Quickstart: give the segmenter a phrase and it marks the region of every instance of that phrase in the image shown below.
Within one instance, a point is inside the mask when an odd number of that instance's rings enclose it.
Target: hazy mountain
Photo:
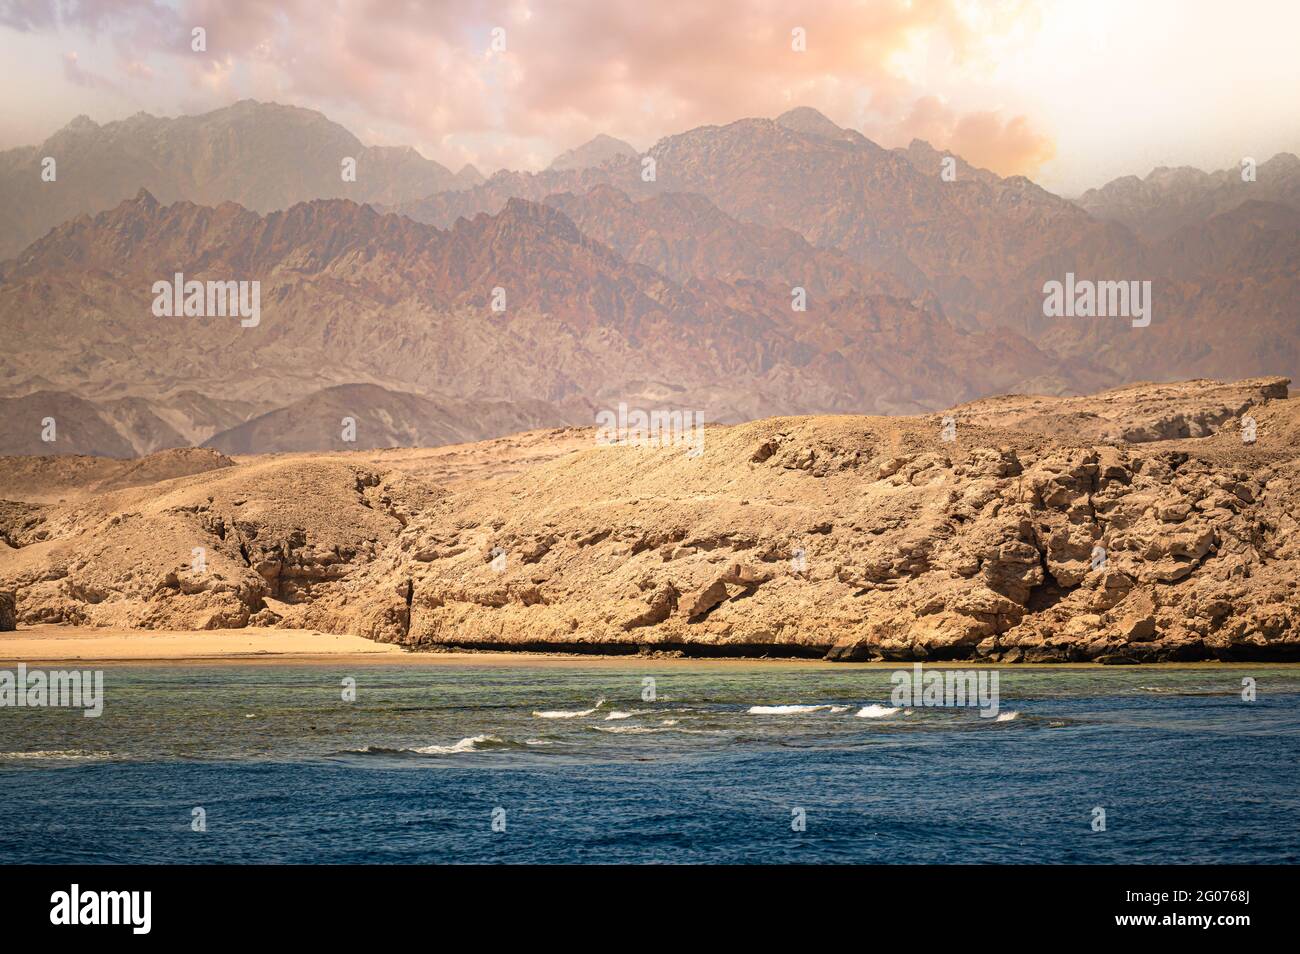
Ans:
[[[917,140],[906,149],[886,150],[810,110],[800,108],[773,120],[753,119],[699,128],[661,140],[647,152],[655,161],[653,181],[644,181],[639,160],[614,160],[598,169],[531,174],[499,173],[475,189],[437,195],[400,207],[413,217],[441,225],[480,211],[497,211],[514,195],[563,206],[584,229],[629,257],[681,279],[706,273],[763,278],[808,288],[824,282],[825,252],[834,252],[870,276],[863,288],[884,289],[890,274],[913,294],[928,292],[951,322],[966,329],[1012,330],[1066,360],[1099,366],[1120,380],[1228,375],[1293,375],[1300,372],[1295,307],[1286,270],[1264,283],[1256,279],[1254,258],[1227,250],[1219,268],[1179,257],[1118,221],[1104,221],[1022,177],[1001,178],[955,157],[955,181],[941,176],[944,154]],[[1124,318],[1045,318],[1043,287],[1070,274],[1088,281],[1152,282],[1152,324],[1140,329]],[[1260,243],[1288,246],[1285,222],[1256,223],[1254,237],[1236,236],[1261,255]],[[1260,183],[1287,194],[1290,157],[1279,157],[1259,167]],[[795,234],[820,254],[809,258],[789,257],[776,235]],[[630,201],[615,202],[611,187]],[[1197,172],[1190,189],[1207,176]]]
[[[587,142],[563,153],[552,161],[548,170],[559,171],[596,167],[613,158],[637,156],[636,148],[624,141],[604,134],[600,134]]]
[[[1202,222],[1214,215],[1229,211],[1247,201],[1275,202],[1300,210],[1300,159],[1289,153],[1280,153],[1255,167],[1253,181],[1243,180],[1243,167],[1233,168],[1211,173],[1188,167],[1157,168],[1144,178],[1126,176],[1086,192],[1077,200],[1079,205],[1098,218],[1121,222],[1147,238],[1162,239],[1187,226]]]
[[[926,175],[942,174],[945,160],[952,159],[953,181],[972,179],[992,186],[1001,180],[996,174],[988,170],[973,166],[954,153],[937,150],[928,142],[914,138],[907,147],[896,148],[892,151],[902,156],[921,172]]]
[[[71,391],[46,389],[9,397],[0,396],[0,454],[64,455],[77,454],[129,457],[198,444],[219,430],[225,430],[255,414],[265,405],[261,402],[240,402],[207,397],[194,391],[144,397],[135,396],[86,400]],[[47,432],[44,422],[48,417],[54,420],[53,432]],[[43,439],[44,433],[53,433],[53,441]]]
[[[635,200],[613,186],[601,185],[578,197],[568,193],[547,196],[545,203],[563,211],[584,233],[608,245],[629,261],[649,266],[678,282],[714,278],[730,282],[745,280],[771,282],[786,288],[802,287],[812,294],[842,295],[854,292],[876,292],[908,297],[916,290],[891,272],[873,272],[842,252],[814,247],[795,231],[739,221],[725,214],[701,194],[665,193]]]
[[[0,259],[10,257],[54,226],[77,215],[107,210],[144,188],[166,203],[180,199],[213,205],[229,200],[258,211],[281,209],[312,198],[345,197],[361,202],[395,203],[447,189],[473,186],[483,179],[472,166],[457,174],[408,147],[366,147],[346,129],[312,110],[246,100],[202,115],[161,118],[144,113],[102,126],[81,115],[40,145],[0,151]],[[55,160],[55,181],[42,181],[42,163],[47,156]],[[345,181],[343,162],[355,159],[355,181]]]
[[[1152,325],[1135,329],[1125,319],[1043,318],[1040,309],[1031,321],[1042,331],[1030,335],[1041,346],[1064,358],[1085,357],[1131,381],[1185,377],[1295,375],[1300,368],[1300,245],[1300,212],[1277,204],[1248,202],[1199,224],[1185,226],[1164,240],[1135,248],[1129,258],[1102,259],[1103,249],[1094,250],[1094,265],[1085,269],[1077,259],[1061,257],[1050,264],[1060,276],[1071,268],[1081,277],[1096,279],[1114,277],[1152,280]],[[1042,295],[1030,291],[1022,307],[1041,309]]]
[[[560,406],[563,420],[620,402],[699,409],[711,420],[739,420],[767,414],[866,407],[889,412],[941,406],[1036,379],[1061,392],[1110,380],[1084,360],[1067,367],[1016,335],[966,332],[952,324],[932,297],[911,299],[836,286],[835,267],[854,267],[805,247],[808,262],[825,268],[827,293],[810,292],[806,312],[793,309],[789,284],[740,278],[676,281],[593,240],[556,208],[515,199],[495,216],[480,215],[443,230],[342,200],[321,200],[262,216],[229,202],[213,209],[184,202],[165,206],[143,193],[114,210],[63,224],[0,269],[0,329],[14,345],[0,357],[6,381],[34,375],[93,400],[118,398],[122,381],[153,402],[184,389],[230,401],[290,404],[331,385],[366,383],[439,400],[511,402],[524,419],[546,421],[531,402]],[[243,328],[238,318],[154,317],[152,286],[178,273],[197,281],[260,281],[261,314],[257,327]],[[329,411],[326,434],[339,427]]]
[[[1022,288],[1016,282],[1048,253],[1086,249],[1109,230],[1073,204],[1043,190],[1025,178],[972,174],[944,182],[937,161],[931,170],[920,169],[910,153],[883,149],[858,133],[841,129],[816,111],[801,108],[776,119],[745,119],[723,126],[704,126],[660,140],[647,153],[654,161],[654,181],[645,181],[640,158],[617,157],[597,169],[496,174],[476,188],[402,204],[397,211],[442,227],[462,216],[498,211],[512,196],[539,200],[556,193],[585,194],[596,185],[607,184],[638,198],[669,192],[699,193],[736,221],[795,231],[813,246],[839,250],[873,272],[892,272],[910,285],[934,290],[948,315],[968,328],[1023,327],[1023,320],[1008,310]]]
[[[243,204],[162,203],[147,191],[107,212],[73,217],[0,267],[0,326],[11,346],[0,355],[0,396],[61,391],[92,403],[93,418],[141,454],[179,440],[198,443],[269,413],[231,439],[256,444],[338,432],[335,410],[321,390],[365,385],[381,390],[341,392],[376,408],[375,440],[412,441],[427,433],[469,439],[499,432],[494,421],[568,422],[621,402],[702,410],[710,420],[735,421],[776,414],[868,411],[911,414],[1010,389],[1073,394],[1134,380],[1297,374],[1296,263],[1300,231],[1294,204],[1248,199],[1150,240],[1120,221],[1105,221],[1017,176],[1004,179],[955,158],[955,182],[941,176],[944,154],[921,141],[890,151],[804,107],[771,119],[747,119],[666,137],[642,157],[618,149],[599,165],[499,173],[466,189],[477,170],[435,174],[410,150],[378,151],[368,161],[432,175],[443,191],[374,208],[339,199],[309,201],[263,215]],[[92,143],[125,141],[215,192],[236,188],[266,203],[288,174],[273,161],[257,171],[211,155],[214,130],[244,123],[257,132],[238,154],[280,156],[290,142],[322,142],[318,156],[355,143],[349,133],[309,111],[245,103],[199,118],[72,124]],[[189,279],[261,282],[261,322],[255,329],[221,318],[154,318],[151,287],[179,272]],[[1045,318],[1044,287],[1069,275],[1085,281],[1151,282],[1150,325],[1135,328],[1131,317]],[[178,161],[127,132],[159,123],[166,141],[208,145]],[[1279,157],[1259,167],[1259,183],[1282,192],[1293,157]],[[1218,173],[1175,176],[1190,209]],[[472,408],[486,422],[451,422],[448,408]],[[290,183],[302,192],[338,186],[321,178]],[[323,430],[301,417],[318,406]]]
[[[230,454],[327,450],[360,450],[391,447],[424,447],[470,442],[563,423],[590,423],[591,415],[567,415],[578,419],[567,422],[564,411],[540,401],[514,403],[498,401],[437,401],[415,394],[391,391],[375,385],[360,384],[330,387],[213,436],[203,445]]]
[[[136,456],[136,448],[93,403],[63,391],[39,391],[20,397],[0,398],[0,453],[33,456],[76,454],[121,458]]]
[[[486,180],[482,173],[472,163],[466,163],[456,174],[456,182],[454,188],[468,188],[482,184]]]
[[[775,118],[775,123],[793,131],[813,137],[833,140],[866,141],[865,137],[853,130],[840,127],[819,111],[810,107],[796,107]]]

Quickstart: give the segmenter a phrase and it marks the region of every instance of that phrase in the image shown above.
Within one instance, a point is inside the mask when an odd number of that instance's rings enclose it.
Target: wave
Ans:
[[[91,760],[112,758],[112,753],[105,751],[73,750],[38,750],[26,752],[0,752],[0,761],[11,760]]]
[[[888,707],[877,704],[871,704],[864,707],[856,713],[857,717],[868,718],[881,718],[890,716],[900,712],[900,707]]]
[[[593,714],[604,705],[605,701],[602,697],[592,708],[584,710],[558,710],[532,711],[533,717],[550,719],[583,717]]]
[[[597,731],[618,734],[648,734],[664,732],[672,730],[662,728],[638,726],[607,726],[597,725],[590,727]]]
[[[367,746],[363,748],[345,750],[345,754],[382,755],[441,755],[465,753],[517,747],[522,744],[509,741],[492,734],[484,734],[471,737],[467,737],[449,745],[431,745],[413,748],[396,748],[380,746]],[[523,745],[546,744],[540,740],[531,740]]]
[[[670,728],[667,723],[659,727],[637,726],[614,726],[594,725],[589,727],[595,731],[614,734],[631,734],[638,735],[672,733],[692,735],[723,735],[727,733],[723,730],[713,730],[675,727],[675,720]]]
[[[999,714],[995,717],[994,722],[1006,722],[1015,720],[1020,715],[1019,711],[1011,710],[1013,711],[1004,712]]]
[[[826,704],[812,705],[803,705],[793,704],[791,705],[761,706],[752,706],[747,710],[747,714],[756,715],[777,715],[800,714],[822,711],[841,712],[847,711],[849,707]]]
[[[623,711],[613,710],[605,717],[605,721],[611,721],[625,719],[632,717],[635,713],[628,711]]]
[[[432,745],[410,750],[419,754],[450,754],[474,751],[491,748],[509,746],[506,741],[495,735],[487,734],[464,738],[453,744],[444,746]]]

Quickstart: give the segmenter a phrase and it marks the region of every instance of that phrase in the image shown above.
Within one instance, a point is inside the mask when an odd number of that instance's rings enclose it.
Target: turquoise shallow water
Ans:
[[[99,720],[59,709],[0,709],[0,861],[107,862],[938,862],[1296,862],[1300,854],[1300,672],[1289,667],[1000,669],[1000,721],[968,708],[890,708],[890,670],[769,664],[717,667],[631,661],[621,668],[378,666],[119,668],[105,670],[106,709]],[[1257,680],[1257,701],[1241,700],[1242,676]],[[357,679],[357,701],[342,700],[344,677]],[[207,831],[190,830],[195,806],[206,812]],[[1092,830],[1097,807],[1105,809],[1106,830]],[[654,701],[643,699],[646,677],[654,679]]]

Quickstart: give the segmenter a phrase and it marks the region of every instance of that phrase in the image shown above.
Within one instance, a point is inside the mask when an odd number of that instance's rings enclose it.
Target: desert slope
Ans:
[[[1300,495],[1300,411],[1281,378],[1230,383],[1205,381],[1127,387],[1085,399],[1004,397],[953,408],[953,440],[945,440],[944,415],[886,418],[849,415],[775,418],[708,430],[698,457],[680,447],[598,446],[589,431],[567,429],[436,450],[256,457],[150,484],[69,491],[63,504],[7,503],[1,509],[0,588],[16,590],[20,624],[47,622],[168,629],[275,626],[357,634],[415,649],[466,647],[626,652],[665,650],[700,655],[824,655],[833,659],[983,659],[1006,662],[1300,659]],[[1243,443],[1239,428],[1247,416],[1256,423],[1256,442]],[[29,458],[2,461],[38,474]]]

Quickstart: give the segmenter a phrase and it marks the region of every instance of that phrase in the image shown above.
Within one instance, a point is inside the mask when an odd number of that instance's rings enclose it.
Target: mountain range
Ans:
[[[143,115],[101,126],[80,118],[39,146],[0,153],[0,191],[5,203],[0,289],[1,453],[147,454],[165,447],[203,443],[227,453],[345,448],[342,419],[355,420],[357,448],[479,440],[533,427],[591,423],[595,411],[617,405],[693,409],[718,422],[803,413],[921,413],[1008,391],[1066,395],[1149,379],[1294,375],[1300,368],[1295,299],[1300,242],[1300,161],[1286,154],[1258,165],[1256,182],[1234,185],[1235,170],[1118,180],[1071,203],[1020,177],[1002,178],[919,142],[889,150],[809,109],[692,130],[660,140],[643,155],[607,136],[570,151],[541,173],[452,171],[407,149],[368,146],[311,110],[245,101],[203,116],[161,119]],[[1151,281],[1153,322],[1139,329],[1123,318],[1044,318],[1043,285],[1070,274],[1097,281]],[[154,317],[152,286],[179,273],[187,280],[260,282],[261,322],[247,329],[230,317]],[[57,156],[57,180],[40,182],[40,159]],[[58,440],[41,441],[44,418],[59,421]],[[356,182],[341,179],[340,162],[356,158]]]
[[[352,133],[313,110],[247,100],[201,115],[162,119],[143,112],[121,121],[100,125],[81,115],[40,145],[0,151],[0,200],[4,207],[5,227],[0,234],[0,258],[8,258],[56,225],[81,213],[103,211],[145,188],[165,203],[181,199],[212,205],[231,200],[255,211],[271,211],[316,198],[345,197],[361,202],[397,202],[416,199],[440,190],[470,187],[483,179],[471,165],[456,173],[406,147],[365,147]],[[42,180],[42,163],[53,158],[54,181]],[[355,159],[355,181],[345,180],[343,162]]]

